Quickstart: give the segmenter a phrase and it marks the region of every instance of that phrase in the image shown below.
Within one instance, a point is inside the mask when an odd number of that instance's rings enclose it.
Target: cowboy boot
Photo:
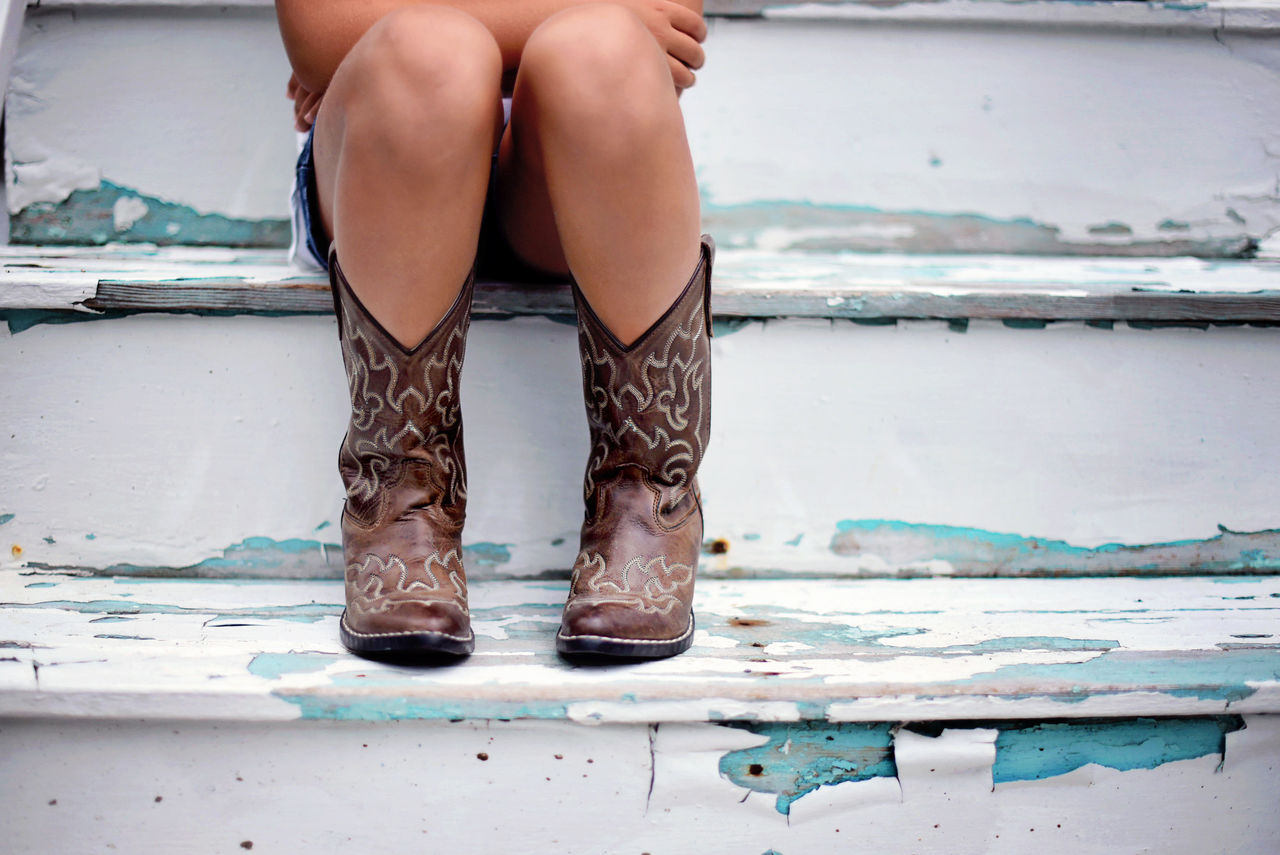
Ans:
[[[630,346],[624,347],[599,319],[574,284],[585,400],[592,448],[584,480],[586,514],[568,600],[556,642],[559,653],[659,659],[685,651],[693,641],[694,621],[691,605],[703,531],[701,502],[696,477],[710,434],[710,283],[715,244],[703,235],[701,258],[684,290],[667,312]]]
[[[342,644],[359,654],[431,653],[468,654],[474,649],[461,547],[466,497],[466,476],[458,389],[474,287],[474,270],[467,278],[451,308],[433,330],[414,349],[403,348],[366,309],[348,283],[332,246],[329,250],[329,270],[352,406],[350,424],[339,454],[339,467],[347,492],[341,524],[345,569],[346,608],[339,625]]]

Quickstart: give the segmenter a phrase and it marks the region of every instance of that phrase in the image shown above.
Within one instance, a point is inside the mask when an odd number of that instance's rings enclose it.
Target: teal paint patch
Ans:
[[[1015,329],[1024,329],[1041,330],[1047,328],[1050,322],[1045,320],[1020,318],[1014,319],[1002,319],[1002,323],[1006,328]]]
[[[812,721],[789,723],[726,723],[722,725],[746,730],[767,737],[769,741],[759,746],[727,753],[719,761],[719,773],[746,789],[776,795],[775,808],[780,814],[788,815],[794,802],[821,787],[879,777],[896,777],[897,771],[893,755],[892,723],[833,723]]]
[[[124,615],[157,614],[210,614],[210,609],[177,606],[169,604],[153,604],[124,600],[100,599],[87,601],[55,600],[9,606],[16,608],[60,609],[85,614]],[[341,604],[308,603],[295,605],[251,607],[218,611],[217,618],[255,619],[264,620],[297,620],[310,622],[340,615],[343,608]]]
[[[1168,575],[1193,575],[1227,573],[1280,573],[1280,530],[1272,529],[1253,532],[1236,532],[1219,525],[1219,535],[1206,539],[1135,545],[1112,543],[1094,547],[1076,547],[1064,541],[971,528],[877,519],[839,521],[829,549],[839,556],[874,555],[899,568],[940,560],[948,562],[957,576],[986,576],[1008,574],[1057,576]]]
[[[1077,721],[1033,724],[1017,727],[1001,727],[995,743],[996,755],[993,770],[993,783],[1043,779],[1062,775],[1091,763],[1122,771],[1153,769],[1166,763],[1212,755],[1224,756],[1226,734],[1243,729],[1244,721],[1238,716],[1212,716],[1193,718],[1165,719],[1142,718],[1118,721]]]
[[[963,645],[953,645],[933,649],[938,655],[959,654],[978,652],[1034,651],[1039,650],[1072,651],[1109,651],[1117,649],[1121,646],[1119,640],[1081,639],[1043,636],[1015,637],[989,639],[975,644]]]
[[[1234,703],[1253,696],[1259,683],[1280,681],[1280,650],[1250,645],[1246,647],[1173,653],[1115,650],[1079,663],[1045,664],[1010,664],[948,684],[975,688],[1004,697],[1039,697],[1073,704],[1094,697],[1148,691],[1172,697]],[[1034,692],[1020,691],[1024,686],[1037,686]]]
[[[218,214],[201,214],[189,206],[169,202],[104,179],[95,190],[78,189],[60,203],[37,202],[10,217],[11,243],[32,245],[103,245],[109,242],[140,242],[161,245],[184,245],[287,248],[290,244],[291,226],[289,220],[280,218],[248,219],[233,218]],[[145,212],[122,229],[116,229],[115,206],[119,204],[135,208],[145,206]]]
[[[30,589],[36,589],[51,588],[56,586],[56,583],[52,582],[33,582],[26,585],[23,587]]]
[[[131,617],[115,616],[109,615],[102,617],[94,618],[89,621],[91,623],[103,623],[130,622],[136,619]]]
[[[738,332],[753,323],[753,319],[747,318],[730,317],[728,318],[713,318],[712,327],[712,337],[724,337]]]
[[[0,514],[0,525],[6,524],[15,518],[15,514],[11,513],[6,513],[4,514]]]
[[[920,253],[997,253],[1082,256],[1167,256],[1190,255],[1205,258],[1247,258],[1256,253],[1257,241],[1237,223],[1236,234],[1212,234],[1208,225],[1185,230],[1163,229],[1168,238],[1136,239],[1119,231],[1116,224],[1102,224],[1103,232],[1079,241],[1064,239],[1061,228],[1025,217],[997,218],[971,212],[946,212],[904,209],[890,210],[862,205],[825,205],[793,200],[763,200],[739,205],[721,205],[703,197],[703,229],[714,234],[722,247],[757,248],[760,235],[769,234],[769,249],[784,251],[834,252],[853,251]],[[1214,222],[1211,227],[1221,230],[1226,223]]]
[[[51,536],[45,536],[41,539],[47,544],[52,545],[56,543],[55,539]]]
[[[484,566],[493,566],[507,563],[511,561],[511,550],[512,544],[485,542],[479,542],[463,546],[464,560],[468,564]]]
[[[97,536],[93,533],[89,533],[85,535],[85,539],[91,541],[96,540]]]
[[[276,540],[266,537],[251,537],[227,548],[222,557],[205,560],[193,566],[193,570],[233,569],[239,571],[251,570],[255,571],[268,570],[276,571],[297,564],[300,558],[320,558],[321,563],[327,563],[325,553],[329,550],[336,550],[336,560],[341,558],[341,545],[305,539]],[[308,565],[314,562],[303,561]]]
[[[1086,231],[1092,235],[1104,236],[1129,237],[1133,236],[1133,229],[1129,226],[1121,222],[1111,221],[1106,223],[1089,226]]]
[[[785,541],[785,545],[794,547],[798,547],[801,543],[804,537],[804,533],[800,533],[790,540]]]
[[[340,578],[342,574],[342,549],[339,544],[307,539],[276,540],[268,537],[249,537],[224,549],[221,556],[181,567],[146,566],[131,564],[112,564],[98,574],[124,578],[139,578],[153,581],[166,578],[195,578],[237,580],[251,580],[266,576],[276,579]]]
[[[527,702],[519,703],[487,702],[481,701],[469,702],[447,699],[417,700],[401,696],[371,696],[334,698],[303,694],[274,692],[276,696],[299,707],[302,719],[359,721],[489,719],[494,720],[529,719],[567,719],[567,709],[564,704]]]
[[[318,532],[331,526],[330,520],[323,521],[312,530]]]
[[[759,541],[761,539],[761,535],[757,533],[745,533],[742,540],[751,542],[755,541]]]
[[[93,637],[97,639],[114,640],[157,640],[153,637],[149,637],[128,635],[108,634],[102,633],[104,634],[97,634]]]
[[[797,620],[797,610],[754,605],[745,616],[721,618],[700,618],[699,626],[712,635],[737,641],[740,650],[748,650],[755,646],[766,646],[775,642],[789,642],[807,645],[807,649],[775,657],[781,659],[794,655],[803,658],[834,656],[845,657],[862,653],[869,655],[883,655],[888,649],[902,654],[903,648],[885,644],[886,640],[923,634],[925,630],[914,627],[891,627],[870,628],[853,625],[824,616],[806,615],[805,620]],[[758,670],[768,671],[768,664],[761,664]]]
[[[289,652],[287,653],[261,653],[255,656],[248,665],[248,670],[251,674],[268,679],[279,679],[287,674],[310,673],[321,671],[342,657],[335,655]]]

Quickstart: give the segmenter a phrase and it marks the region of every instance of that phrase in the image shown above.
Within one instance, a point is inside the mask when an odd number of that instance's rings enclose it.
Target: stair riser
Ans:
[[[424,851],[535,852],[838,851],[855,841],[859,850],[892,853],[928,851],[1071,854],[1150,850],[1164,853],[1269,852],[1280,846],[1280,822],[1274,809],[1274,768],[1280,760],[1280,728],[1275,717],[1252,717],[1202,757],[1171,761],[1146,745],[1107,740],[1133,724],[1098,722],[1069,753],[1118,768],[1089,765],[1055,777],[992,784],[1010,735],[990,727],[945,730],[937,739],[901,730],[892,741],[892,773],[820,787],[789,804],[790,816],[779,813],[775,792],[780,780],[822,785],[864,768],[879,755],[857,744],[854,731],[829,729],[838,741],[807,744],[798,728],[788,751],[759,753],[759,775],[742,778],[735,764],[767,740],[765,736],[716,724],[600,727],[522,722],[402,723],[327,723],[302,726],[144,722],[4,722],[0,729],[0,793],[7,804],[0,826],[12,854],[117,850],[139,853],[203,852],[264,851],[403,851],[405,839],[422,840]],[[1116,810],[1117,803],[1142,805],[1142,810]]]
[[[727,241],[770,248],[1237,255],[1280,225],[1274,178],[1280,117],[1270,106],[1280,101],[1280,38],[1268,33],[1078,28],[1001,23],[925,26],[889,21],[712,20],[708,64],[685,98],[687,121],[705,199],[706,223]],[[7,146],[17,170],[9,201],[15,237],[23,242],[134,240],[279,245],[288,240],[288,190],[296,144],[283,91],[288,69],[271,8],[126,10],[96,7],[29,11],[7,105]],[[1161,7],[1162,22],[1180,12]]]
[[[1260,328],[1143,329],[1062,323],[1031,330],[973,321],[964,332],[929,320],[883,325],[794,320],[749,323],[714,338],[712,445],[701,476],[707,516],[703,573],[720,575],[810,573],[846,575],[1200,573],[1275,571],[1280,565],[1280,528],[1273,477],[1280,403],[1280,338]],[[8,416],[1,441],[0,534],[6,564],[212,575],[340,576],[337,522],[342,500],[335,459],[345,423],[346,393],[333,318],[147,315],[69,324],[40,324],[0,338],[0,407]],[[475,322],[462,385],[471,489],[465,544],[469,570],[476,576],[566,574],[576,554],[586,440],[573,326],[540,318]]]

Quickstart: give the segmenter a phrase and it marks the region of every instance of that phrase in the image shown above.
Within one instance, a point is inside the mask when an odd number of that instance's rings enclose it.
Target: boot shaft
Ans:
[[[589,518],[597,512],[599,486],[631,469],[663,494],[660,503],[664,513],[675,512],[689,500],[710,435],[710,278],[715,246],[709,237],[704,235],[700,260],[684,289],[666,313],[632,344],[624,347],[599,319],[575,284],[573,291],[579,319],[578,329],[585,405],[591,440],[591,451],[584,481],[584,494]]]
[[[347,280],[332,250],[329,269],[351,402],[351,421],[340,451],[339,466],[347,494],[347,514],[365,525],[375,525],[391,512],[403,512],[402,506],[436,506],[460,525],[467,491],[459,391],[474,285],[474,271],[468,276],[451,308],[432,331],[413,349],[403,348],[364,307]]]

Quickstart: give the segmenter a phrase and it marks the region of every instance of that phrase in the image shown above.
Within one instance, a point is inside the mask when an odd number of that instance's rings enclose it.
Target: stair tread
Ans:
[[[521,718],[611,721],[1013,719],[1280,712],[1280,577],[1206,578],[976,579],[703,581],[695,603],[699,627],[691,651],[670,660],[602,667],[567,665],[552,652],[566,582],[481,581],[471,588],[477,653],[453,667],[414,668],[360,660],[342,650],[336,637],[343,591],[337,582],[83,577],[12,570],[0,573],[0,715],[104,718],[275,719]]]
[[[714,309],[721,317],[930,318],[1004,318],[1280,322],[1280,259],[1212,260],[1194,258],[980,255],[920,255],[893,253],[802,253],[723,247],[717,256]],[[7,246],[0,278],[0,309],[100,311],[200,311],[326,313],[333,309],[324,274],[290,266],[281,250],[243,249],[117,244],[99,247]],[[574,310],[566,287],[489,283],[477,291],[476,312],[482,315],[569,315]]]

